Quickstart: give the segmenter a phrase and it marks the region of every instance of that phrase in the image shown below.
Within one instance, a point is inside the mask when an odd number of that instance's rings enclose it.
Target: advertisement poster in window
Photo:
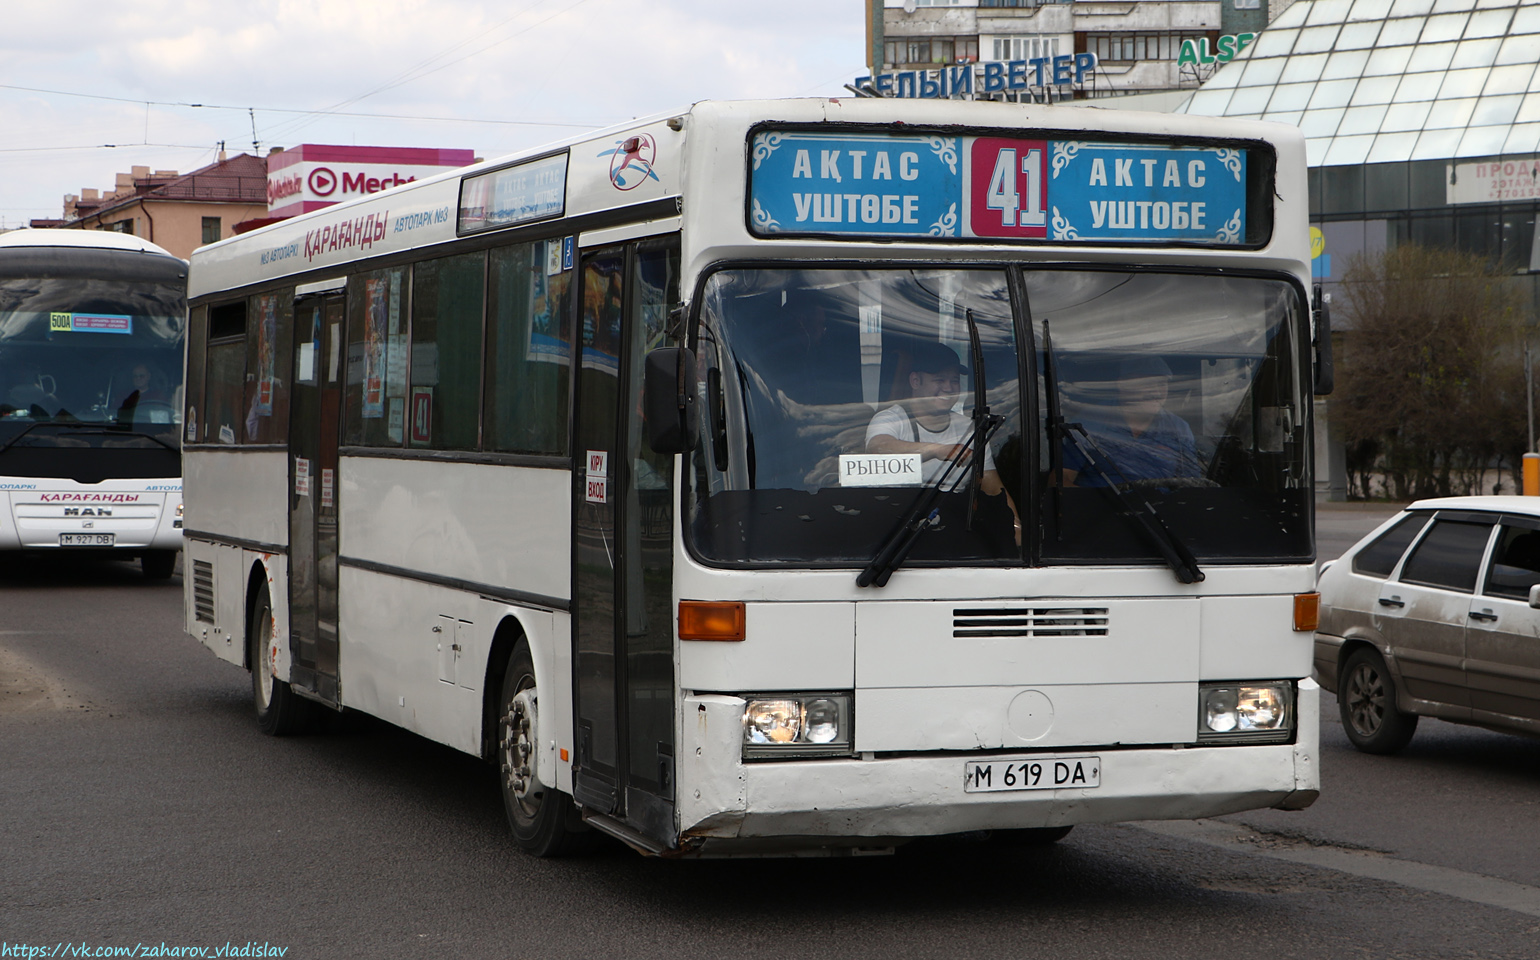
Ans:
[[[365,298],[364,363],[362,417],[368,419],[377,419],[384,416],[385,334],[387,285],[385,278],[375,278],[365,281]]]
[[[546,241],[535,244],[535,257],[537,264],[543,260],[545,269],[532,269],[530,293],[530,323],[526,359],[532,362],[545,362],[568,365],[570,355],[570,346],[562,319],[562,305],[566,300],[571,278],[570,265],[572,237],[561,240]]]
[[[585,367],[601,369],[618,376],[619,363],[622,287],[619,257],[611,259],[595,260],[587,264],[583,289],[582,332],[582,362]]]
[[[256,372],[257,388],[252,413],[258,417],[272,417],[276,344],[276,298],[272,295],[266,295],[258,298],[257,353],[258,368]]]

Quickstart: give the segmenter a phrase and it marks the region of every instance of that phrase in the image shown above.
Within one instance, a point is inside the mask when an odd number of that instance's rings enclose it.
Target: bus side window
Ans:
[[[207,306],[199,306],[190,311],[186,357],[186,375],[183,416],[184,432],[184,442],[195,443],[204,439],[203,431],[205,410],[203,401],[205,378],[209,318]]]
[[[293,327],[293,287],[275,292],[252,297],[249,304],[246,366],[242,423],[238,431],[244,443],[283,443],[287,438]]]
[[[243,421],[242,401],[246,350],[245,346],[247,303],[243,300],[210,307],[205,385],[205,409],[203,416],[202,438],[205,442],[231,444],[238,443]]]
[[[571,288],[574,271],[563,254],[564,240],[557,238],[496,248],[490,252],[487,315],[484,448],[495,452],[558,456],[567,454],[569,373],[571,360]]]

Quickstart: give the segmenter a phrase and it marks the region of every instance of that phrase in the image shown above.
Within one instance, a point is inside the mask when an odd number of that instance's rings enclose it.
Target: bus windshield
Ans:
[[[919,516],[909,565],[1161,562],[1162,551],[1146,524],[1131,521],[1127,504],[1134,495],[1201,561],[1299,561],[1312,555],[1306,382],[1297,348],[1302,312],[1296,285],[1277,279],[1111,269],[1022,267],[853,269],[800,267],[719,270],[704,285],[697,342],[702,370],[702,437],[689,470],[687,541],[706,562],[852,566],[869,562],[907,516]]]
[[[55,274],[47,277],[0,277],[0,429],[8,434],[37,423],[86,423],[136,425],[137,432],[172,433],[180,417],[182,341],[186,325],[183,281],[129,280],[86,275],[72,276]]]

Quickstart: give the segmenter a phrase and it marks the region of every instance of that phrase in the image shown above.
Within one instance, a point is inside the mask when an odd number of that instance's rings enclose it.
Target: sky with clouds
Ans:
[[[134,165],[188,172],[215,160],[221,141],[230,154],[310,143],[466,148],[488,158],[703,99],[845,96],[843,85],[863,73],[863,0],[133,0],[5,0],[5,25],[0,34],[0,226],[61,215],[63,196],[88,187],[107,189]]]

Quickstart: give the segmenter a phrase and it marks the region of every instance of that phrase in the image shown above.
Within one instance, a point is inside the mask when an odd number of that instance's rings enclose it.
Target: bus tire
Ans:
[[[263,733],[272,736],[285,736],[307,732],[314,726],[318,716],[315,704],[295,694],[288,683],[274,677],[268,655],[274,632],[274,619],[267,587],[263,585],[253,605],[247,633],[253,700],[259,727]]]
[[[1068,836],[1073,829],[1073,825],[1054,827],[1010,829],[994,831],[993,836],[1004,844],[1018,846],[1046,846],[1056,843]]]
[[[140,559],[142,571],[146,579],[153,580],[162,580],[169,579],[173,574],[177,558],[177,551],[169,550],[151,550],[141,555]]]
[[[531,652],[526,640],[519,640],[512,651],[504,677],[499,705],[497,757],[505,811],[513,836],[521,849],[537,857],[562,857],[590,851],[596,835],[580,824],[571,797],[552,786],[544,785],[538,778],[539,703]]]
[[[1339,710],[1345,733],[1356,748],[1363,752],[1384,755],[1396,753],[1407,745],[1415,732],[1418,721],[1417,715],[1404,713],[1398,709],[1396,686],[1381,655],[1371,647],[1360,647],[1348,656],[1342,665],[1337,692]]]

